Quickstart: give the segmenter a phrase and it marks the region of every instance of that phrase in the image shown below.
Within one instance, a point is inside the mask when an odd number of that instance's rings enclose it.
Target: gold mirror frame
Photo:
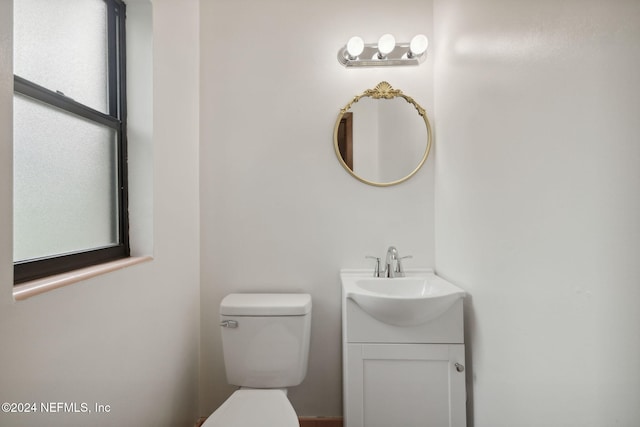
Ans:
[[[387,81],[383,81],[374,88],[366,90],[361,94],[354,97],[345,107],[341,109],[334,127],[334,149],[339,161],[346,171],[355,178],[364,183],[375,186],[382,187],[395,185],[403,182],[415,175],[425,162],[428,157],[432,143],[432,132],[430,123],[425,110],[411,97],[406,95],[400,89],[394,89]],[[423,118],[427,131],[427,145],[424,154],[422,158],[414,170],[404,177],[391,182],[377,182],[366,179],[356,174],[347,164],[342,157],[339,146],[338,135],[340,124],[345,115],[354,104],[364,97],[369,97],[373,99],[392,99],[397,97],[402,98],[408,103],[414,106],[418,113]]]

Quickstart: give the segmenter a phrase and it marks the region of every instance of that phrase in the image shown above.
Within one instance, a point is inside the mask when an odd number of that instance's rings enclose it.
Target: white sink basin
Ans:
[[[432,270],[411,270],[406,273],[407,277],[399,278],[378,278],[370,277],[370,271],[365,272],[361,270],[342,270],[341,277],[345,297],[352,300],[369,315],[382,322],[397,326],[413,326],[429,322],[446,312],[458,299],[463,298],[465,294],[463,290],[435,275]]]

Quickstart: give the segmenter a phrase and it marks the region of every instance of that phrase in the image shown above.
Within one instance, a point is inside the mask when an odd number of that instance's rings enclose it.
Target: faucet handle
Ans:
[[[400,277],[404,277],[404,269],[403,271],[401,260],[413,258],[412,254],[407,256],[399,257],[397,259],[396,268],[396,272]]]
[[[380,259],[379,257],[371,256],[365,256],[366,259],[372,259],[376,260],[376,264],[375,269],[373,275],[373,277],[380,277]]]

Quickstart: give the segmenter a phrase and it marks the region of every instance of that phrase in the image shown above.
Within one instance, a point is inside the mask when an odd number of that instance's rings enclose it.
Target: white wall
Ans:
[[[12,300],[11,197],[11,110],[12,100],[11,35],[11,1],[1,0],[0,5],[0,205],[0,336],[0,402],[84,402],[112,405],[110,414],[0,414],[0,426],[115,426],[192,426],[197,416],[199,364],[199,287],[198,100],[198,4],[196,0],[176,2],[165,0],[154,0],[153,175],[154,261],[126,269],[18,302]]]
[[[396,244],[401,254],[415,255],[405,266],[433,266],[433,157],[414,178],[398,186],[387,188],[370,187],[354,179],[342,168],[334,154],[332,132],[340,109],[355,96],[385,80],[415,98],[430,114],[433,110],[433,60],[429,58],[419,67],[384,69],[346,69],[337,62],[336,53],[354,33],[373,43],[384,33],[393,32],[399,41],[409,41],[416,33],[432,34],[431,1],[400,0],[392,4],[378,0],[303,2],[285,1],[216,0],[201,3],[201,154],[202,388],[202,415],[210,414],[232,390],[225,383],[217,317],[220,299],[233,291],[290,291],[311,293],[314,305],[309,372],[304,384],[289,391],[294,406],[301,415],[341,415],[340,267],[374,267],[365,255],[383,256],[388,245]]]
[[[467,334],[470,341],[469,369],[476,427],[573,426],[586,427],[637,426],[640,419],[640,308],[640,167],[640,148],[637,125],[640,114],[640,3],[636,1],[565,1],[436,0],[436,128],[438,152],[436,159],[436,271],[471,292],[467,313]]]

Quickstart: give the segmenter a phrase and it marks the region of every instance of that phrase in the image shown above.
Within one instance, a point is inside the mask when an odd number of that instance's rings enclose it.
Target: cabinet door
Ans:
[[[465,374],[456,370],[456,362],[464,366],[464,344],[358,344],[348,343],[345,370],[345,427],[466,427],[466,411]]]

